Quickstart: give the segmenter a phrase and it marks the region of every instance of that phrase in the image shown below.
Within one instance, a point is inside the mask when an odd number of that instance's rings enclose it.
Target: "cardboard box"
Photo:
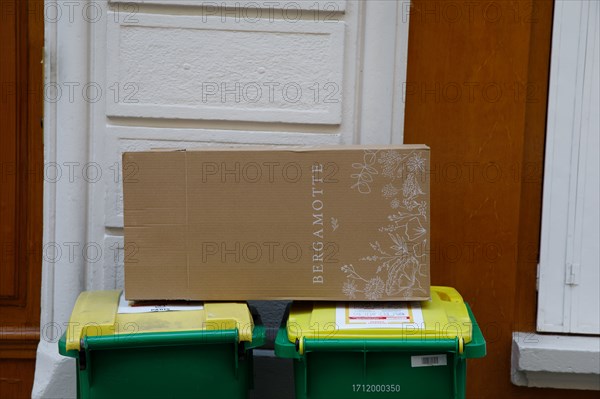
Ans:
[[[125,234],[125,290],[127,299],[247,300],[263,299],[385,301],[390,300],[424,300],[429,298],[429,149],[425,146],[406,145],[393,147],[253,148],[228,148],[180,151],[158,151],[127,153],[123,156]]]

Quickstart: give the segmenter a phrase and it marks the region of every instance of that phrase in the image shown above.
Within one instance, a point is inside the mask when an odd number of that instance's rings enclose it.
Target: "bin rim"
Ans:
[[[246,302],[233,301],[219,302],[208,301],[203,303],[201,307],[184,312],[178,311],[155,312],[151,311],[137,312],[121,311],[122,290],[101,290],[97,291],[84,291],[80,293],[72,311],[68,325],[66,339],[66,350],[81,350],[82,338],[94,336],[125,335],[136,333],[187,331],[237,329],[239,336],[239,341],[252,341],[256,314]]]
[[[81,339],[80,349],[67,350],[67,331],[64,332],[58,342],[59,353],[64,356],[78,358],[80,350],[95,350],[131,348],[186,345],[193,344],[239,343],[246,351],[263,346],[266,340],[266,329],[256,309],[249,306],[254,322],[251,341],[240,341],[238,329],[216,330],[199,330],[164,332],[144,332],[128,334],[117,334],[93,336],[86,336]]]
[[[459,338],[449,339],[438,339],[432,340],[371,338],[359,339],[354,338],[324,339],[302,338],[303,342],[297,340],[293,343],[289,341],[286,324],[292,304],[288,304],[282,322],[278,330],[274,346],[276,355],[281,358],[301,359],[308,352],[323,352],[344,350],[361,351],[381,351],[393,349],[406,351],[421,350],[427,351],[432,350],[459,353]],[[480,358],[486,356],[486,342],[469,305],[464,302],[472,322],[472,338],[470,342],[465,344],[463,355],[467,358]]]

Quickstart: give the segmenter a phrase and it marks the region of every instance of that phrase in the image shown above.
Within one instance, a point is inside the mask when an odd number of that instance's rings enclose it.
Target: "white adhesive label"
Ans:
[[[404,328],[419,329],[423,328],[423,316],[419,303],[395,302],[385,302],[383,303],[347,303],[339,304],[336,310],[336,321],[339,329],[389,328]]]
[[[411,367],[421,367],[442,366],[447,366],[447,354],[439,354],[437,355],[429,355],[415,356],[411,356]]]
[[[179,311],[203,310],[203,305],[198,304],[198,302],[187,304],[183,304],[179,303],[175,304],[162,304],[142,305],[140,306],[136,305],[132,305],[131,302],[125,300],[124,296],[125,295],[121,294],[119,302],[118,311],[116,311],[120,314],[149,313],[158,312]]]

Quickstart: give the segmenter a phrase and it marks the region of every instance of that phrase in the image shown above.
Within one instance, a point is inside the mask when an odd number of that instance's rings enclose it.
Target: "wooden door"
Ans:
[[[42,72],[43,18],[38,14],[29,12],[29,0],[1,0],[0,29],[0,115],[0,398],[30,397],[34,374],[36,349],[39,338],[42,229],[42,193],[43,149],[41,120],[43,111],[42,94]]]
[[[552,26],[553,2],[548,0],[508,1],[453,1],[413,0],[410,21],[405,119],[405,143],[425,143],[431,146],[431,272],[433,284],[455,286],[471,305],[487,341],[488,353],[484,359],[472,360],[468,368],[467,396],[471,398],[534,398],[595,397],[594,392],[514,387],[510,381],[512,331],[535,331],[536,311],[536,269],[539,255],[540,221],[547,96]]]

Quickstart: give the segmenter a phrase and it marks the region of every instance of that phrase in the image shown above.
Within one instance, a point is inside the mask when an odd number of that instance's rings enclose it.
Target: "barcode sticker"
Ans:
[[[440,354],[438,355],[415,356],[411,356],[411,367],[419,367],[440,366],[447,366],[447,356],[444,354]]]

